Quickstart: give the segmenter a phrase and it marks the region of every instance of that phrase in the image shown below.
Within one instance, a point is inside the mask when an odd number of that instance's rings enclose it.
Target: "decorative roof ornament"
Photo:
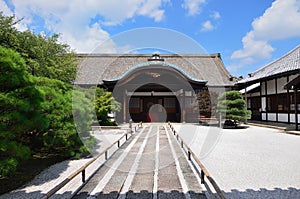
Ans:
[[[153,54],[151,58],[148,59],[148,61],[162,61],[163,63],[164,59],[162,58],[161,58],[159,54]]]

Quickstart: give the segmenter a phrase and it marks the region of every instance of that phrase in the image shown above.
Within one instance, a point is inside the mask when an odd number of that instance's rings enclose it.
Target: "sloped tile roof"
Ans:
[[[295,71],[296,74],[300,68],[300,45],[294,49],[289,52],[285,55],[280,58],[269,64],[250,74],[250,77],[248,77],[239,81],[238,84],[247,83],[253,82],[253,83],[265,78],[270,78],[274,76],[276,76],[287,73],[287,72],[291,72]]]
[[[79,60],[79,70],[78,75],[75,81],[75,84],[82,84],[93,85],[102,84],[104,80],[112,80],[120,78],[124,73],[138,65],[144,65],[152,55],[150,54],[86,54],[78,54]],[[165,54],[160,56],[164,59],[164,64],[161,65],[180,67],[181,72],[182,71],[193,80],[206,81],[208,86],[233,86],[235,82],[230,80],[231,76],[225,67],[219,54],[206,54],[202,55],[198,54],[186,54],[182,55],[170,54]]]

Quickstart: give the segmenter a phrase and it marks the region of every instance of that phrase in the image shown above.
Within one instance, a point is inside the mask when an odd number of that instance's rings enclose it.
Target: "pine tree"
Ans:
[[[19,161],[30,158],[30,148],[28,147],[29,137],[33,135],[38,131],[45,128],[46,124],[45,120],[42,116],[41,111],[41,103],[43,100],[43,94],[35,87],[33,78],[26,70],[26,66],[24,61],[19,54],[10,49],[7,49],[0,46],[0,159],[0,176],[8,174],[16,170]]]
[[[59,41],[59,34],[54,34],[50,36],[41,33],[36,35],[33,31],[28,30],[24,31],[20,31],[14,26],[22,20],[16,20],[15,16],[4,16],[2,12],[0,12],[0,45],[6,48],[9,48],[19,53],[24,60],[26,65],[26,70],[34,76],[41,77],[47,77],[53,79],[57,79],[67,83],[71,83],[75,80],[76,76],[77,68],[77,59],[74,52],[70,48],[67,44],[64,44]]]
[[[251,111],[247,110],[245,101],[242,96],[242,94],[238,91],[232,90],[234,91],[230,91],[224,92],[220,97],[219,95],[218,100],[217,113],[220,114],[227,119],[230,119],[234,121],[235,126],[237,126],[237,122],[247,118],[251,115]]]
[[[109,121],[108,114],[113,112],[117,112],[120,111],[120,103],[115,100],[111,92],[109,92],[102,88],[96,88],[96,93],[94,102],[95,110],[97,116],[98,122],[102,125],[117,125],[114,123]]]

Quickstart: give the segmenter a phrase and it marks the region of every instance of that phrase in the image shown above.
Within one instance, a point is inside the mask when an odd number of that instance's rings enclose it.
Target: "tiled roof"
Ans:
[[[250,77],[241,80],[237,83],[240,84],[249,82],[253,82],[253,83],[265,78],[271,78],[272,76],[276,76],[289,72],[295,71],[295,74],[300,68],[300,45],[282,57],[269,64],[254,72],[250,74]]]
[[[79,54],[77,55],[80,59],[78,76],[74,84],[89,84],[94,85],[103,83],[103,80],[112,80],[120,78],[125,72],[130,70],[135,67],[144,65],[148,62],[148,58],[151,58],[151,54],[89,54]],[[232,86],[235,82],[230,80],[231,76],[224,66],[220,54],[204,54],[206,55],[192,54],[177,55],[175,54],[164,54],[160,56],[165,60],[162,65],[166,67],[170,66],[177,67],[189,77],[194,80],[207,81],[207,85],[212,86]]]

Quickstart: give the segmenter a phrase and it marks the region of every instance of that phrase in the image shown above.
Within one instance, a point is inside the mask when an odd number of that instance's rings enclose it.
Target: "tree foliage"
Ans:
[[[121,106],[120,103],[116,101],[112,95],[112,93],[105,90],[106,89],[96,87],[96,93],[94,102],[95,110],[97,116],[98,122],[102,125],[114,125],[114,123],[109,122],[108,114],[113,112],[117,112],[120,111]]]
[[[27,137],[44,128],[46,123],[41,114],[40,106],[43,100],[43,94],[35,87],[33,78],[26,70],[26,66],[24,61],[20,55],[9,49],[6,49],[0,46],[0,147],[0,175],[5,175],[15,170],[19,160],[20,161],[29,158],[30,154],[30,150]]]
[[[220,115],[220,113],[227,119],[231,119],[235,121],[238,120],[242,120],[248,118],[251,114],[252,113],[248,110],[246,108],[245,100],[243,99],[242,94],[238,91],[232,90],[234,91],[228,91],[223,93],[222,95],[218,97],[218,104],[217,111]]]
[[[70,49],[68,45],[59,42],[59,35],[55,34],[49,37],[43,34],[35,34],[29,30],[22,32],[16,29],[15,26],[19,21],[13,16],[8,17],[0,13],[0,175],[3,176],[13,173],[17,168],[19,162],[27,159],[36,151],[45,150],[51,153],[55,153],[65,157],[78,157],[92,149],[95,144],[95,139],[89,135],[89,129],[92,122],[92,104],[85,94],[79,91],[73,91],[73,87],[71,84],[75,77],[77,65],[77,60],[74,54]],[[81,119],[82,123],[77,127],[74,121],[74,114],[85,115]],[[78,130],[85,135],[84,146],[77,132]],[[74,105],[72,100],[74,95],[82,99]]]
[[[41,33],[37,35],[33,32],[29,30],[23,32],[16,30],[15,25],[21,20],[18,20],[13,16],[8,17],[3,15],[0,11],[0,45],[14,50],[21,54],[25,61],[27,68],[26,66],[28,72],[35,76],[43,77],[47,77],[52,79],[56,79],[60,80],[64,82],[71,83],[75,79],[77,66],[75,53],[71,51],[69,46],[60,42],[59,41],[59,34],[54,34],[51,36],[47,36]]]
[[[21,45],[18,41],[18,38],[19,32],[15,27],[15,26],[18,22],[18,20],[16,20],[14,16],[4,16],[2,12],[0,12],[0,43],[3,47],[8,48],[16,49],[17,47]]]
[[[92,104],[82,91],[73,91],[71,84],[68,84],[56,79],[51,79],[44,77],[35,77],[27,72],[25,62],[19,54],[10,49],[7,49],[0,46],[0,159],[0,175],[7,175],[15,171],[19,162],[30,157],[31,151],[35,151],[43,149],[59,154],[62,156],[69,157],[73,156],[78,157],[89,152],[95,144],[95,139],[89,135],[90,126],[92,122]],[[77,128],[74,122],[74,114],[82,115],[80,126]],[[76,130],[80,128],[80,133],[85,134],[84,146]],[[73,95],[80,99],[77,103],[73,103]]]
[[[75,78],[77,65],[77,60],[74,54],[70,49],[68,45],[59,42],[59,35],[54,33],[51,37],[43,34],[36,34],[29,30],[22,32],[16,29],[15,26],[19,21],[13,16],[7,17],[0,13],[0,176],[5,176],[14,172],[17,168],[19,162],[28,159],[34,152],[42,150],[53,154],[54,153],[64,157],[78,157],[91,151],[95,145],[95,138],[89,134],[91,125],[96,118],[93,118],[93,109],[95,106],[96,114],[101,124],[109,124],[108,113],[120,110],[120,104],[113,98],[111,93],[97,87],[95,95],[90,92],[86,92],[85,88],[77,89],[73,89],[72,83]],[[81,122],[74,122],[75,119]]]
[[[204,88],[201,92],[197,93],[197,106],[199,107],[200,115],[207,117],[215,116],[216,109],[217,103],[217,99],[218,95],[216,92],[210,91],[209,92],[208,88]]]
[[[85,133],[85,137],[89,137],[89,141],[94,139],[89,136],[89,132],[92,121],[92,107],[88,105],[89,100],[85,97],[84,93],[77,91],[73,91],[71,85],[66,84],[59,80],[39,77],[36,81],[37,87],[44,94],[45,98],[42,104],[42,113],[48,122],[48,127],[46,131],[43,131],[36,139],[43,141],[41,143],[37,141],[33,143],[40,143],[44,147],[52,151],[57,151],[57,153],[62,153],[67,156],[79,156],[83,153],[86,153],[93,148],[87,148],[82,146],[82,142],[78,136],[76,126],[74,122],[74,114],[83,115],[85,116],[81,118],[80,129],[80,133]],[[82,100],[74,104],[72,99],[73,97],[73,92],[75,96],[79,97]]]

